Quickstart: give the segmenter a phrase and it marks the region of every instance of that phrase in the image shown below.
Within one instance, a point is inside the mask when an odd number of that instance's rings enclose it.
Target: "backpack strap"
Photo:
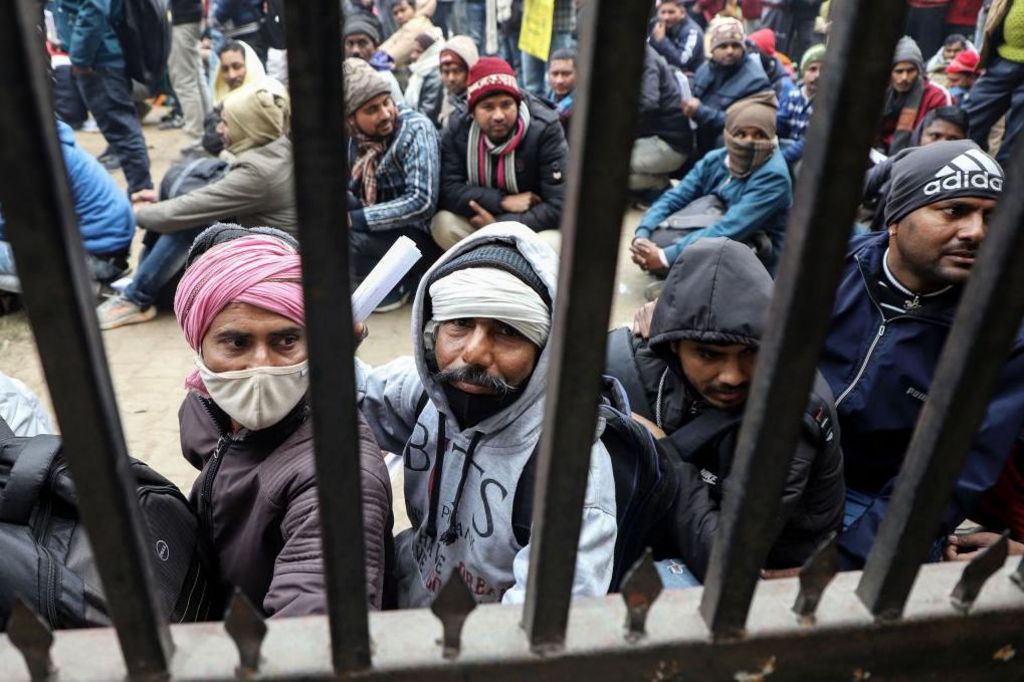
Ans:
[[[526,463],[521,473],[513,501],[512,520],[512,527],[514,536],[520,547],[524,547],[530,543],[532,519],[532,505],[534,496],[536,473],[537,450],[535,449]]]
[[[608,336],[607,345],[605,374],[610,375],[619,381],[626,394],[629,409],[649,419],[653,419],[646,392],[640,379],[634,355],[632,332],[629,327],[620,327],[611,331]]]
[[[8,441],[13,440],[16,436],[6,421],[0,415],[0,446],[1,446]]]
[[[47,478],[52,465],[61,447],[61,441],[59,437],[51,435],[37,435],[25,441],[24,446],[10,472],[9,480],[0,497],[0,521],[21,525],[27,524],[38,499],[41,489]]]
[[[427,393],[425,387],[418,398],[415,411],[417,421],[425,408],[429,400],[429,397]]]
[[[731,413],[717,409],[710,409],[703,412],[688,423],[667,436],[667,439],[678,452],[684,461],[690,461],[703,447],[723,434],[739,425],[742,420],[742,414]]]

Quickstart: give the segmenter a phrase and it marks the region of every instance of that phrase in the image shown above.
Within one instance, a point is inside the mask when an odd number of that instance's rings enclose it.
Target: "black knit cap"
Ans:
[[[273,236],[299,251],[299,243],[294,237],[283,231],[272,227],[256,227],[248,228],[232,223],[215,223],[199,234],[193,242],[186,260],[186,269],[201,256],[214,246],[242,237],[258,235]]]
[[[544,283],[525,257],[511,244],[500,242],[485,242],[479,246],[461,254],[440,265],[431,275],[426,288],[438,280],[459,270],[470,268],[490,267],[505,271],[519,278],[537,293],[547,306],[551,309],[551,297]]]

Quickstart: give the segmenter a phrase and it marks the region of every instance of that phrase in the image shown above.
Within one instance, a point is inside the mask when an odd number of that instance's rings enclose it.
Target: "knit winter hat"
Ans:
[[[728,17],[716,17],[709,26],[707,32],[707,47],[709,52],[723,45],[731,43],[736,43],[743,45],[745,38],[744,28],[742,22],[734,18]]]
[[[495,57],[482,57],[470,69],[468,81],[468,110],[472,111],[480,101],[490,96],[501,93],[509,94],[518,102],[522,102],[522,94],[517,83],[513,69],[505,60]]]
[[[449,63],[461,63],[461,66],[467,70],[473,67],[479,59],[478,49],[475,43],[471,37],[464,35],[457,35],[450,39],[446,44],[440,54],[440,64],[443,65]]]
[[[774,31],[769,28],[762,28],[750,34],[747,39],[751,43],[763,54],[769,56],[775,56],[776,52],[776,36]]]
[[[353,16],[344,18],[343,39],[351,35],[360,34],[368,36],[375,45],[379,45],[381,41],[381,36],[379,23],[374,16],[356,12]]]
[[[345,60],[343,65],[344,77],[345,110],[346,116],[350,116],[370,100],[382,94],[388,94],[392,91],[390,85],[386,79],[364,60],[352,57]]]
[[[979,63],[979,55],[976,51],[968,49],[961,52],[957,55],[947,67],[945,71],[948,74],[972,74],[977,71]]]
[[[414,41],[421,51],[425,51],[433,45],[436,39],[435,36],[428,33],[421,33],[415,37]]]
[[[469,268],[493,268],[504,271],[520,279],[538,294],[550,308],[551,298],[546,286],[529,262],[514,246],[499,242],[485,242],[475,248],[465,252],[441,265],[431,275],[428,286],[458,270]]]
[[[915,64],[920,72],[924,73],[924,64],[922,52],[914,39],[908,36],[903,36],[897,44],[892,61],[893,66],[899,63],[908,62]]]
[[[903,150],[894,157],[889,194],[886,199],[884,215],[886,225],[892,225],[920,207],[959,197],[969,197],[999,199],[1003,188],[1003,171],[999,164],[970,140],[936,142],[925,146]]]
[[[808,48],[803,55],[800,62],[799,70],[802,75],[808,67],[813,63],[819,62],[823,62],[826,54],[826,48],[824,44],[817,44]]]
[[[748,127],[754,127],[761,131],[770,139],[776,137],[776,123],[778,102],[775,93],[770,90],[766,90],[735,102],[726,111],[725,130],[734,135],[737,129]]]

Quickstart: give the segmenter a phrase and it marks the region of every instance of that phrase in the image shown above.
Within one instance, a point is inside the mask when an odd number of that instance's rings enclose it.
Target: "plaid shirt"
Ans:
[[[553,24],[553,33],[573,33],[576,29],[576,11],[574,5],[574,0],[556,0],[555,4]]]
[[[805,142],[805,138],[813,110],[813,99],[808,100],[804,95],[802,85],[788,89],[784,94],[779,105],[777,117],[777,135],[781,141],[787,141],[792,144],[783,145],[783,154],[788,162],[794,162],[802,157]]]

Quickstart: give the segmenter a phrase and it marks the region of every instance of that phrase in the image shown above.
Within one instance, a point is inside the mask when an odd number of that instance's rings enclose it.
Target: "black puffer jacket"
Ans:
[[[631,395],[632,410],[655,421],[656,416],[667,436],[661,443],[673,457],[680,482],[679,496],[666,524],[664,541],[659,553],[682,558],[699,579],[704,578],[733,459],[741,417],[707,405],[685,379],[671,343],[684,338],[710,343],[759,345],[772,293],[772,280],[748,246],[723,238],[700,240],[685,250],[672,268],[652,320],[650,342],[635,341],[633,365],[610,359],[608,372],[617,377],[633,372],[632,383],[643,391],[643,397]],[[845,494],[842,457],[832,392],[819,373],[810,396],[799,443],[792,459],[774,534],[778,534],[764,568],[775,569],[799,567],[832,530],[840,530]],[[696,432],[706,430],[707,438],[694,437]],[[704,442],[694,450],[693,442]]]
[[[526,213],[504,213],[499,203],[506,194],[498,189],[468,184],[467,161],[467,147],[472,118],[468,112],[453,113],[442,136],[442,167],[440,208],[469,218],[475,215],[468,202],[473,200],[501,221],[518,221],[537,231],[558,228],[564,199],[566,167],[568,148],[557,112],[550,103],[525,95],[530,111],[531,121],[525,137],[515,152],[517,181],[520,192],[532,191],[542,198],[542,202]]]
[[[656,136],[662,139],[678,152],[688,155],[692,152],[693,136],[688,119],[681,112],[681,93],[673,71],[664,58],[648,44],[646,51],[640,97],[640,113],[637,132],[637,138]]]

